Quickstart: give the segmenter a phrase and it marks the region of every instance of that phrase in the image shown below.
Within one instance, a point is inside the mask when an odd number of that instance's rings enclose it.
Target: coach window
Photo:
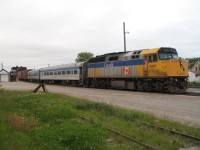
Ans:
[[[65,71],[62,71],[62,75],[65,75]]]
[[[68,69],[67,74],[70,74],[70,71]]]
[[[53,75],[57,75],[57,71],[53,73],[55,74]]]
[[[58,75],[61,75],[61,71],[58,71]]]
[[[53,72],[50,72],[50,75],[53,75]]]
[[[78,73],[77,70],[74,70],[74,74],[77,74]]]

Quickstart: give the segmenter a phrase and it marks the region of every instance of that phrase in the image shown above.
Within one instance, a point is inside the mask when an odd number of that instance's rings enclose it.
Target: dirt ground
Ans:
[[[76,97],[87,99],[92,101],[105,102],[114,105],[122,107],[141,111],[150,113],[158,117],[170,119],[184,123],[188,125],[196,126],[200,127],[200,97],[196,96],[174,95],[155,93],[138,92],[128,91],[114,90],[98,89],[90,88],[72,87],[53,85],[46,85],[47,91],[54,93],[60,93]],[[33,90],[39,85],[34,83],[22,82],[10,82],[6,83],[0,83],[0,88],[11,90]]]

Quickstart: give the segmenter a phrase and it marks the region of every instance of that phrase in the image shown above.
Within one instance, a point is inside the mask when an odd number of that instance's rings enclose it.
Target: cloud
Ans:
[[[199,46],[200,38],[200,12],[199,8],[200,4],[197,0],[161,0],[123,0],[97,0],[96,1],[88,0],[83,1],[77,0],[27,0],[0,0],[0,61],[4,62],[4,65],[8,71],[12,66],[19,65],[27,66],[30,68],[47,66],[47,64],[54,65],[74,62],[77,54],[82,51],[90,51],[96,55],[100,55],[106,53],[123,51],[123,32],[122,23],[126,21],[126,30],[130,32],[127,36],[127,50],[158,47],[165,46],[170,46],[178,49],[179,56],[188,57],[200,56]]]

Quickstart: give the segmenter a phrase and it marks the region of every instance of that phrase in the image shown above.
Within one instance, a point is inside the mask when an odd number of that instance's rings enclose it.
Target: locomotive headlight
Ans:
[[[183,63],[181,61],[180,63],[180,67],[182,68],[183,67]]]

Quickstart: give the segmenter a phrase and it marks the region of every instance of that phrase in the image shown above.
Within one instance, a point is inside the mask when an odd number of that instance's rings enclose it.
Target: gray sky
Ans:
[[[127,50],[130,51],[135,49],[152,48],[164,46],[177,48],[180,57],[200,57],[200,0],[0,0],[0,62],[4,62],[4,68],[9,71],[12,66],[21,65],[30,68],[34,68],[45,67],[49,64],[54,65],[73,63],[78,53],[83,51],[87,51],[91,52],[95,55],[100,55],[106,53],[123,51],[123,22],[126,22],[126,30],[130,32],[127,36]]]

